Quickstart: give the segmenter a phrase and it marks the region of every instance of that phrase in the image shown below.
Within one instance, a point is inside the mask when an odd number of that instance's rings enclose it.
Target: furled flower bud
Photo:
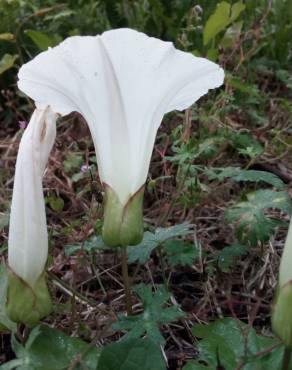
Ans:
[[[46,285],[44,271],[48,253],[48,241],[45,208],[42,184],[42,180],[47,161],[56,136],[56,120],[57,116],[49,107],[35,110],[21,140],[17,160],[11,209],[8,248],[8,266],[7,270],[8,276],[7,301],[6,310],[8,315],[13,321],[26,324],[31,326],[38,322],[41,318],[49,314],[51,310],[51,299]]]

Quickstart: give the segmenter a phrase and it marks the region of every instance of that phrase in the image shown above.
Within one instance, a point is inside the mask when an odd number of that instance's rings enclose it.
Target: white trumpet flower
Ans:
[[[49,106],[44,109],[36,109],[21,139],[17,158],[11,209],[8,246],[8,269],[9,273],[8,294],[8,313],[14,321],[31,324],[36,322],[50,310],[50,301],[44,277],[44,269],[48,254],[48,240],[42,180],[47,161],[56,136],[56,120],[57,116]]]
[[[49,105],[58,113],[65,115],[73,111],[79,112],[87,121],[94,141],[100,178],[106,188],[106,200],[104,238],[109,245],[134,244],[140,239],[141,229],[141,212],[137,210],[142,207],[142,188],[145,183],[157,130],[165,113],[175,110],[184,110],[210,90],[223,84],[224,72],[218,65],[203,58],[199,58],[176,49],[171,42],[165,42],[130,29],[117,29],[95,36],[75,36],[67,39],[59,45],[39,54],[33,60],[22,66],[19,72],[18,87],[35,101],[37,105]],[[133,198],[137,193],[140,199],[133,204]],[[133,229],[137,230],[136,237],[131,240]],[[107,228],[110,221],[111,227]]]

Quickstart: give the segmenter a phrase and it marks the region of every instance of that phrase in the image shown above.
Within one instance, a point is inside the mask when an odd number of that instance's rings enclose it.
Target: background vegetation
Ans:
[[[292,208],[290,197],[292,178],[292,102],[291,48],[292,40],[292,2],[288,0],[226,1],[186,0],[0,0],[0,227],[1,237],[0,258],[5,259],[7,248],[7,232],[15,162],[19,140],[34,105],[16,88],[17,72],[20,65],[42,51],[71,35],[94,35],[110,28],[130,27],[162,39],[173,41],[178,48],[207,57],[219,63],[227,73],[224,87],[202,99],[183,114],[173,113],[166,116],[157,137],[145,197],[145,234],[142,244],[129,250],[130,268],[135,294],[134,316],[129,319],[125,315],[121,270],[116,251],[106,250],[100,239],[102,208],[101,202],[102,190],[99,182],[93,145],[85,121],[75,113],[59,122],[57,141],[53,150],[44,182],[50,240],[50,256],[48,264],[49,283],[56,304],[54,313],[40,326],[29,332],[19,328],[15,335],[2,334],[0,338],[0,363],[12,361],[0,369],[73,369],[134,370],[138,368],[157,370],[165,368],[191,370],[213,369],[280,370],[283,346],[271,333],[270,322],[271,305],[277,281],[278,266]],[[125,363],[125,353],[136,365]],[[152,340],[146,343],[140,337],[145,335]],[[138,347],[139,356],[130,351]],[[116,343],[123,336],[129,340]]]

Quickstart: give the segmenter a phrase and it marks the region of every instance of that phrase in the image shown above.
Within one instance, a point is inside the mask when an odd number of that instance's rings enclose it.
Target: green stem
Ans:
[[[290,366],[291,358],[291,348],[287,346],[285,346],[285,349],[283,359],[282,366],[282,370],[289,370]]]
[[[132,307],[132,303],[131,290],[128,269],[128,268],[127,247],[123,247],[121,248],[122,260],[122,272],[125,294],[126,308],[128,316],[133,314]]]

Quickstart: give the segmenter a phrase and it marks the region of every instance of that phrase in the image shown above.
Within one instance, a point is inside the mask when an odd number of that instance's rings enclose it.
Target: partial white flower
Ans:
[[[81,113],[89,125],[95,146],[100,177],[102,182],[108,185],[116,194],[121,204],[125,205],[129,200],[145,183],[157,130],[165,113],[175,110],[184,110],[210,90],[223,84],[224,72],[218,65],[209,61],[175,49],[172,43],[159,40],[130,29],[118,29],[105,32],[100,36],[75,36],[67,39],[59,45],[40,54],[31,61],[20,68],[18,87],[36,101],[37,106],[49,105],[57,112],[64,115],[74,111]]]
[[[33,288],[42,273],[43,273],[48,253],[48,240],[42,180],[48,157],[54,142],[56,134],[56,120],[57,116],[49,106],[44,109],[36,109],[33,114],[29,123],[22,137],[19,148],[17,159],[10,218],[10,222],[8,246],[8,263],[13,273],[23,280]]]
[[[279,278],[279,283],[276,291],[274,303],[273,307],[272,320],[272,327],[275,332],[282,340],[286,345],[292,348],[292,317],[291,313],[292,301],[292,271],[291,267],[292,259],[292,221],[291,219],[289,229],[282,256],[280,265]]]
[[[289,228],[285,244],[284,249],[281,260],[279,276],[279,286],[282,287],[287,283],[290,281],[292,285],[292,219],[291,219]]]

